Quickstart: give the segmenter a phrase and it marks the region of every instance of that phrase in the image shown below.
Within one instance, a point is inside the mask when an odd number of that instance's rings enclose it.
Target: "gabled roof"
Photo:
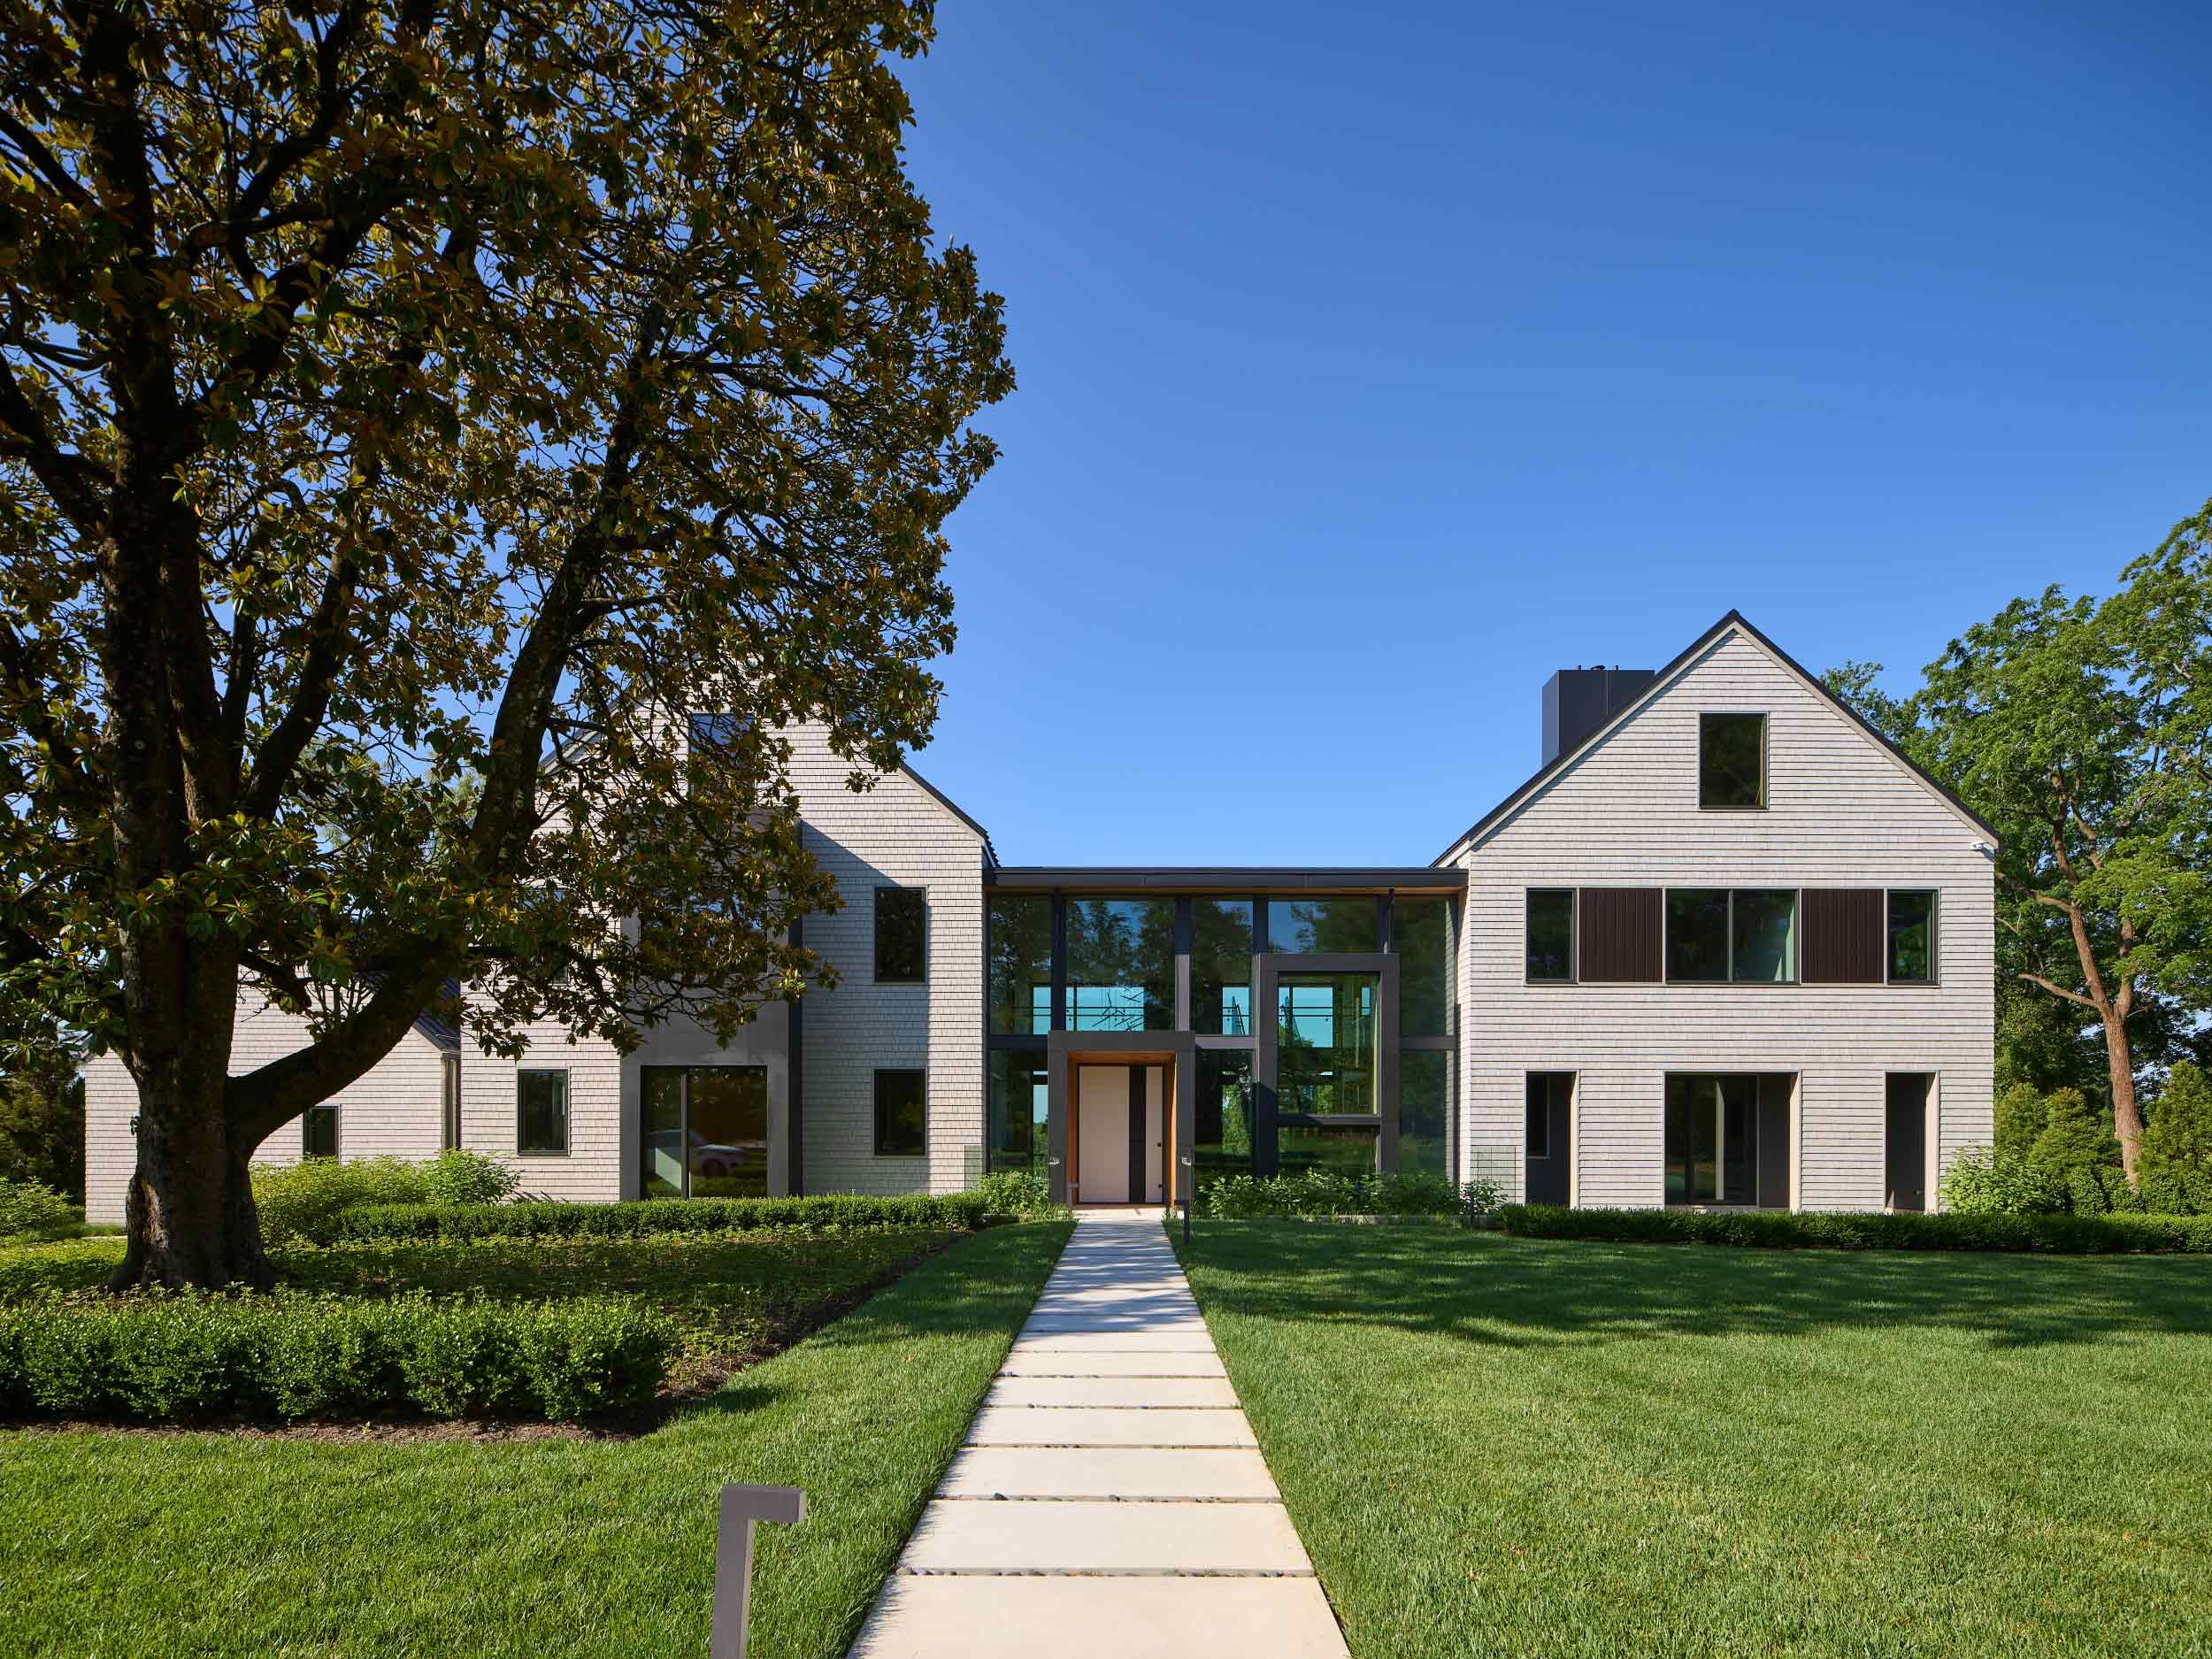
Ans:
[[[989,832],[972,816],[909,764],[902,763],[900,771],[983,839],[987,868],[995,868],[1000,864]]]
[[[414,1029],[444,1053],[458,1053],[461,1047],[461,1034],[457,1025],[426,1010],[417,1016],[413,1023]],[[461,997],[461,986],[457,979],[449,979],[443,982],[438,1006],[458,1008]]]
[[[1586,735],[1573,749],[1563,751],[1463,832],[1432,863],[1439,864],[1493,826],[1655,698],[1702,653],[1732,628],[1745,634],[1888,753],[1926,787],[1994,842],[1999,839],[1995,828],[1795,660],[1733,608],[1657,672],[1653,684],[1625,708]]]

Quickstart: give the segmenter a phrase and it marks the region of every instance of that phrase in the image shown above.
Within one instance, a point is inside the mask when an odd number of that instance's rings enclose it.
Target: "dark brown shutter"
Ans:
[[[1585,887],[1579,890],[1579,979],[1587,982],[1657,982],[1662,979],[1662,890],[1655,888]]]
[[[1878,984],[1885,980],[1884,889],[1807,889],[1801,893],[1801,979],[1804,983]]]

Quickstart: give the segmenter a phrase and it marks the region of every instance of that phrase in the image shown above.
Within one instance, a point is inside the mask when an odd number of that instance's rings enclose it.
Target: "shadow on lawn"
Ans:
[[[1886,1252],[1769,1251],[1692,1245],[1624,1245],[1516,1239],[1494,1234],[1259,1222],[1200,1226],[1189,1257],[1205,1301],[1216,1310],[1288,1319],[1379,1325],[1509,1346],[1546,1346],[1647,1336],[1732,1334],[1796,1335],[1882,1325],[1978,1333],[1993,1348],[2088,1342],[2128,1333],[2212,1334],[2212,1260],[2185,1256],[2091,1257]]]

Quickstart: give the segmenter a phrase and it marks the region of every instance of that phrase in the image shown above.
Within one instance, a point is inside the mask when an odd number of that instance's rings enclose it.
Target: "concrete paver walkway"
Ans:
[[[1073,1658],[1346,1659],[1341,1635],[1154,1211],[1086,1213],[852,1649],[854,1659],[995,1659],[1048,1654]]]

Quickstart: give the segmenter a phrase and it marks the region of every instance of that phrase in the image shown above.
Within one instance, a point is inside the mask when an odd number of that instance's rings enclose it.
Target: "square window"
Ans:
[[[564,1156],[569,1151],[568,1074],[565,1070],[525,1070],[518,1071],[518,1154],[527,1156]]]
[[[303,1157],[335,1157],[340,1156],[340,1109],[334,1102],[311,1106],[303,1115]]]
[[[877,1071],[874,1075],[874,1150],[878,1156],[919,1156],[925,1152],[926,1073],[919,1070]]]
[[[1708,809],[1755,809],[1765,806],[1766,715],[1759,713],[1707,713],[1700,716],[1700,806]]]
[[[926,976],[926,891],[920,888],[878,887],[875,894],[875,945],[874,979],[879,983],[922,983]]]
[[[1886,973],[1889,983],[1927,984],[1935,982],[1938,895],[1934,890],[1891,890],[1887,895],[1887,938]]]
[[[1730,919],[1729,895],[1726,890],[1668,889],[1665,897],[1665,979],[1670,982],[1725,982],[1729,977]]]
[[[1567,983],[1575,979],[1575,891],[1571,889],[1530,889],[1526,896],[1525,978],[1532,983]]]

